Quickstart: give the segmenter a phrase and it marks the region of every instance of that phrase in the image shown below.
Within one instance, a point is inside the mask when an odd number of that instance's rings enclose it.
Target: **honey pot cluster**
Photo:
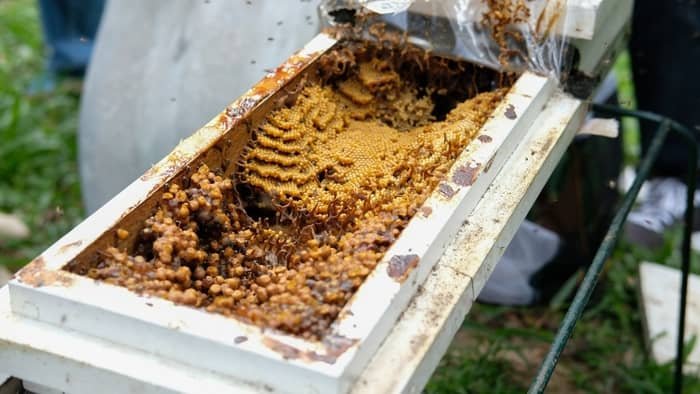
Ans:
[[[360,57],[351,51],[343,64],[338,63],[340,54],[348,55],[346,46],[320,60],[340,71],[319,70],[333,77],[310,80],[286,103],[271,111],[254,129],[232,176],[223,176],[221,171],[202,164],[185,180],[168,184],[150,217],[145,220],[130,248],[111,246],[103,249],[91,264],[68,265],[70,271],[148,295],[152,295],[314,340],[322,338],[345,305],[382,258],[498,104],[506,90],[498,89],[470,95],[441,116],[436,115],[440,88],[406,77],[406,69],[392,57],[374,53]],[[116,230],[117,239],[130,239],[129,230]]]

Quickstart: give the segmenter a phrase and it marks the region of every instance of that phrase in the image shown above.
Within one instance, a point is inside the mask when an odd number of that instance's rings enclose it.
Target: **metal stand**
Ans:
[[[687,289],[690,266],[690,244],[692,228],[696,182],[698,149],[695,134],[684,126],[668,118],[649,112],[628,110],[616,107],[603,105],[593,105],[594,112],[606,115],[632,117],[657,123],[659,126],[648,152],[641,162],[636,179],[624,197],[622,203],[609,228],[560,326],[550,349],[529,389],[528,393],[543,393],[558,362],[561,354],[569,339],[588,302],[600,276],[601,271],[614,248],[618,237],[643,183],[648,176],[670,131],[675,131],[687,140],[689,156],[688,165],[686,206],[682,246],[682,276],[680,300],[680,310],[675,364],[674,393],[681,393],[683,385],[684,339]]]

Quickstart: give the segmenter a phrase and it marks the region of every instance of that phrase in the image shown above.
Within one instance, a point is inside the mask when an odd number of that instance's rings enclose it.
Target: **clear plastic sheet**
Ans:
[[[410,42],[442,55],[466,59],[491,68],[520,73],[527,70],[561,79],[570,63],[566,40],[560,33],[566,29],[569,0],[323,0],[320,7],[321,20],[324,26],[337,26],[348,22],[350,16],[361,16],[353,20],[360,24],[373,24],[381,21],[405,34]],[[355,32],[363,31],[362,26],[356,27]]]

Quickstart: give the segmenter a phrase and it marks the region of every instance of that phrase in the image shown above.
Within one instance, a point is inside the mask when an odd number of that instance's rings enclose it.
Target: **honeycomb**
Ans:
[[[455,78],[431,85],[420,80],[440,80],[415,73],[416,63],[405,63],[406,53],[387,54],[343,46],[320,60],[319,78],[307,81],[297,93],[258,122],[231,178],[203,164],[187,179],[168,184],[151,216],[145,220],[132,248],[113,246],[102,249],[91,263],[70,264],[67,270],[144,294],[152,295],[313,340],[322,339],[340,312],[378,263],[500,101],[506,89],[502,88],[470,95]],[[466,99],[445,111],[445,96],[459,88]],[[126,229],[117,229],[116,237],[126,240],[130,235]]]
[[[513,27],[519,24],[527,24],[532,13],[525,0],[485,0],[487,10],[482,16],[481,24],[490,29],[491,36],[499,48],[498,62],[503,66],[508,66],[516,60],[527,61],[527,55],[519,47],[525,46],[525,38],[521,32]],[[538,17],[537,29],[539,32],[542,20]]]

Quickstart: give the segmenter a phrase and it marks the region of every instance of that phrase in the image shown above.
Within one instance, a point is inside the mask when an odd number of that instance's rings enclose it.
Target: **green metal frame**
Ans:
[[[635,180],[623,199],[621,205],[612,222],[560,326],[550,349],[529,389],[528,393],[543,393],[555,369],[563,350],[572,334],[575,327],[589,301],[606,261],[610,256],[616,244],[619,235],[644,181],[648,177],[666,139],[672,130],[687,140],[689,156],[688,163],[686,207],[682,245],[682,277],[680,293],[680,308],[675,365],[674,393],[681,394],[683,386],[683,356],[687,289],[691,255],[690,246],[694,209],[694,197],[696,184],[698,149],[696,136],[691,130],[675,121],[657,114],[641,111],[634,111],[607,105],[593,105],[593,111],[602,115],[638,118],[660,124],[646,155],[642,160]]]

